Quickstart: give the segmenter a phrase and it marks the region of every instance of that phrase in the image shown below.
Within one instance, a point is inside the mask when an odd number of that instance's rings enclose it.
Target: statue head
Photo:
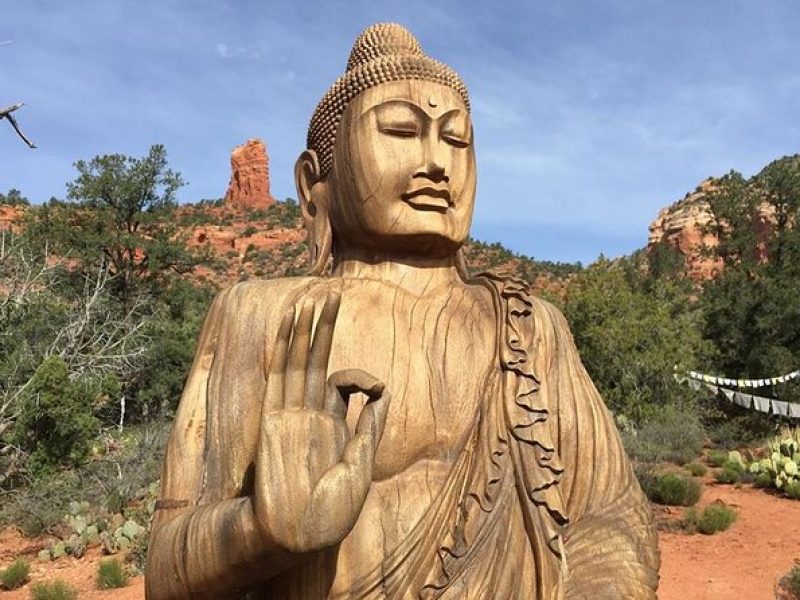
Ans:
[[[296,162],[295,177],[303,215],[308,229],[313,273],[321,273],[332,251],[337,256],[350,250],[376,254],[386,253],[435,257],[454,256],[468,235],[473,210],[476,182],[475,163],[468,93],[459,76],[447,66],[426,56],[412,34],[398,24],[377,24],[364,31],[354,43],[345,74],[334,83],[318,105],[309,125],[307,148]]]

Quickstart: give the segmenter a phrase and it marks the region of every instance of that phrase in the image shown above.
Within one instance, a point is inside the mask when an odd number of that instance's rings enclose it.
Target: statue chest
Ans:
[[[421,298],[409,296],[396,288],[370,284],[357,288],[346,289],[337,322],[329,372],[345,368],[361,368],[384,381],[392,398],[385,431],[376,458],[375,482],[387,479],[409,468],[420,460],[431,459],[449,463],[462,447],[475,423],[486,378],[495,365],[495,318],[490,300],[483,290],[472,286],[463,286]],[[353,429],[363,404],[363,398],[354,398],[348,413],[348,423]]]
[[[337,324],[329,371],[354,367],[366,370],[385,382],[392,397],[386,427],[377,452],[372,486],[355,527],[339,547],[333,592],[346,593],[352,582],[371,569],[408,536],[440,493],[452,467],[475,429],[481,405],[488,403],[487,380],[497,370],[496,323],[491,297],[481,288],[463,286],[421,299],[373,286],[345,290]],[[354,398],[348,412],[348,423],[353,429],[364,400]]]

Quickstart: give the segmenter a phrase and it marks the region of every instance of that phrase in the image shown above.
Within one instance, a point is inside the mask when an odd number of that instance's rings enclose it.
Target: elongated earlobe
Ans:
[[[310,259],[310,275],[318,276],[323,273],[331,254],[333,243],[333,238],[329,212],[329,202],[328,185],[320,176],[320,168],[316,152],[312,150],[306,150],[299,157],[295,166],[295,179],[301,211],[308,236],[307,240]]]
[[[466,255],[463,245],[458,250],[456,256],[456,268],[463,281],[467,281],[471,279],[468,264],[466,259]]]

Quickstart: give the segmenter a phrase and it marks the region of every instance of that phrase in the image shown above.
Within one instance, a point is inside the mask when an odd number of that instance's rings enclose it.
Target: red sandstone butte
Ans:
[[[719,243],[716,235],[705,228],[714,220],[706,195],[713,192],[717,184],[712,177],[700,183],[693,193],[687,194],[684,198],[661,210],[656,219],[649,227],[648,250],[662,242],[677,250],[685,257],[687,273],[694,281],[703,281],[714,277],[722,268],[722,260],[703,254],[703,246],[714,247]],[[769,237],[774,220],[774,208],[763,202],[752,225],[760,241],[757,251],[760,260],[767,261],[766,241]]]
[[[269,170],[267,150],[263,141],[259,139],[249,139],[245,144],[235,147],[231,155],[231,179],[225,197],[226,204],[240,209],[262,209],[273,205],[275,201],[270,192]]]

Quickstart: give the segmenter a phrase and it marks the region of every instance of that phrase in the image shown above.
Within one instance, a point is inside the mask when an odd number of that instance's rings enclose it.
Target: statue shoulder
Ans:
[[[236,337],[243,332],[250,332],[244,337],[251,339],[256,335],[273,336],[284,312],[308,291],[318,288],[325,279],[316,277],[293,277],[267,280],[250,280],[234,284],[219,291],[208,310],[201,339],[217,340],[221,337]]]
[[[539,343],[539,350],[544,356],[545,360],[549,363],[559,354],[576,352],[574,342],[568,322],[561,310],[550,302],[535,296],[531,296],[532,304],[532,317],[537,334],[537,339]]]
[[[286,277],[282,278],[250,280],[234,284],[222,289],[215,298],[211,308],[225,315],[239,312],[244,309],[262,306],[266,308],[282,306],[287,299],[295,297],[304,290],[308,290],[323,279],[318,277]]]
[[[531,294],[532,312],[534,318],[542,323],[542,325],[554,327],[564,327],[568,330],[569,328],[566,319],[561,310],[552,303],[537,296]]]

